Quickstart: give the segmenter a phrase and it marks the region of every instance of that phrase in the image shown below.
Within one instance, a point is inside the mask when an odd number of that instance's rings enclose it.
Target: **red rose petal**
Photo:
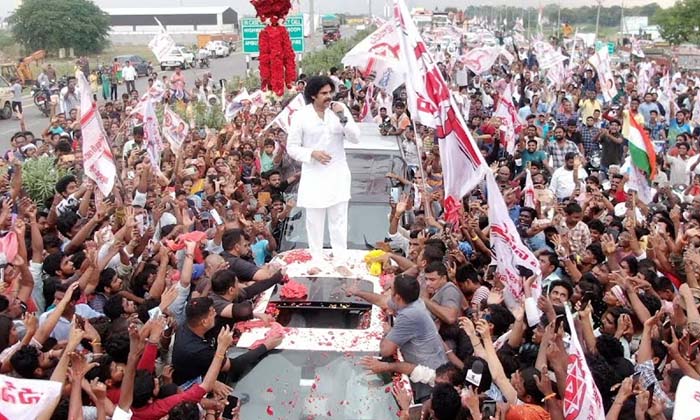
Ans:
[[[269,416],[273,416],[274,414],[274,412],[271,406],[268,405],[266,409],[266,411]]]
[[[267,388],[266,392],[271,393],[273,392],[273,389],[271,388]]]
[[[280,292],[280,296],[285,299],[300,299],[305,297],[309,294],[306,286],[293,280],[289,280],[281,289]]]

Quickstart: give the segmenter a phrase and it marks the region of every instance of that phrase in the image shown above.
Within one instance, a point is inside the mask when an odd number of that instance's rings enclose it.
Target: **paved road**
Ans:
[[[189,69],[184,72],[188,82],[188,86],[192,86],[193,81],[207,71],[211,72],[214,80],[225,79],[230,79],[236,76],[244,76],[247,68],[245,53],[235,52],[228,57],[211,60],[209,69],[198,69],[200,68]],[[29,130],[38,135],[46,128],[48,121],[33,103],[31,96],[25,96],[23,100],[25,119]],[[11,145],[9,140],[13,133],[19,130],[19,122],[13,119],[8,120],[0,120],[0,151],[8,149]],[[318,51],[323,47],[321,34],[317,33],[306,39],[306,52]],[[147,84],[147,77],[141,77],[136,82],[136,89],[143,93]],[[355,29],[345,27],[341,31],[344,37],[348,37],[354,35]],[[258,65],[257,60],[249,60],[249,66],[252,71],[256,70]],[[158,72],[159,76],[172,74],[172,71],[160,72],[157,66],[154,70]],[[118,91],[120,95],[124,92],[124,85],[120,85]],[[101,96],[97,99],[102,102]]]

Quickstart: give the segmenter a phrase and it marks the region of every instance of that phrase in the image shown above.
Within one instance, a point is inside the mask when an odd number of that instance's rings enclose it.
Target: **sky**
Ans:
[[[314,5],[317,13],[325,13],[340,12],[360,14],[369,12],[369,1],[371,1],[373,12],[381,16],[386,0],[358,0],[354,1],[340,0],[314,0]],[[177,8],[177,6],[230,6],[244,15],[252,15],[254,11],[248,0],[148,0],[148,7],[158,7]],[[464,7],[466,1],[448,0],[406,0],[408,7],[419,7],[428,5],[440,8],[451,6]],[[139,7],[144,5],[143,0],[93,0],[98,6],[106,8],[129,7]],[[603,6],[619,5],[621,1],[630,6],[650,3],[653,0],[603,0]],[[7,16],[15,7],[17,0],[0,0],[0,17]],[[469,2],[469,4],[487,4],[498,5],[513,4],[507,0],[478,0]],[[575,6],[595,5],[594,0],[566,0],[565,5],[569,7]],[[517,3],[526,6],[537,7],[541,4],[555,3],[554,1],[530,0],[523,0]],[[663,7],[671,7],[676,0],[655,0]],[[302,10],[309,11],[309,0],[300,0]],[[390,0],[386,2],[391,4]]]

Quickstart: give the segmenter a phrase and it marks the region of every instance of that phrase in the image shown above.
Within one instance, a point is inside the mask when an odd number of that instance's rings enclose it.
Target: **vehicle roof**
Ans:
[[[382,136],[379,131],[379,127],[377,123],[357,123],[360,129],[361,134],[359,143],[345,142],[345,150],[362,150],[391,151],[400,152],[399,141],[398,136]]]
[[[277,349],[323,351],[358,352],[377,352],[383,333],[382,327],[381,310],[376,306],[372,306],[370,310],[370,323],[368,328],[355,330],[322,328],[285,328],[285,337]],[[318,256],[309,262],[286,264],[283,257],[291,252],[300,252],[295,250],[279,254],[273,261],[286,267],[286,273],[290,278],[301,277],[324,277],[347,278],[337,271],[337,267],[343,263],[332,258],[328,249],[324,251],[323,257]],[[375,293],[381,293],[381,288],[378,277],[370,275],[364,260],[367,250],[347,250],[346,266],[353,274],[352,279],[359,279],[371,282]],[[245,332],[241,336],[236,347],[249,347],[256,341],[262,339],[269,328],[265,327],[258,327]],[[270,288],[263,293],[254,310],[255,313],[264,313],[267,307],[274,288]],[[311,267],[319,269],[319,273],[310,276],[308,272]]]

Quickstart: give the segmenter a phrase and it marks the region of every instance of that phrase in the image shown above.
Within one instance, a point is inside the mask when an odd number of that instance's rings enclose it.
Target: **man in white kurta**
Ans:
[[[345,140],[355,143],[359,142],[360,131],[346,106],[338,102],[331,102],[334,86],[331,79],[325,77],[321,80],[309,80],[306,87],[305,96],[308,104],[294,113],[288,135],[287,148],[289,155],[303,164],[298,190],[297,205],[306,209],[306,226],[309,248],[312,253],[319,254],[323,248],[326,214],[328,215],[330,240],[334,256],[342,256],[347,248],[347,218],[351,187],[351,175],[346,159],[344,144]],[[322,84],[327,79],[329,84]]]

